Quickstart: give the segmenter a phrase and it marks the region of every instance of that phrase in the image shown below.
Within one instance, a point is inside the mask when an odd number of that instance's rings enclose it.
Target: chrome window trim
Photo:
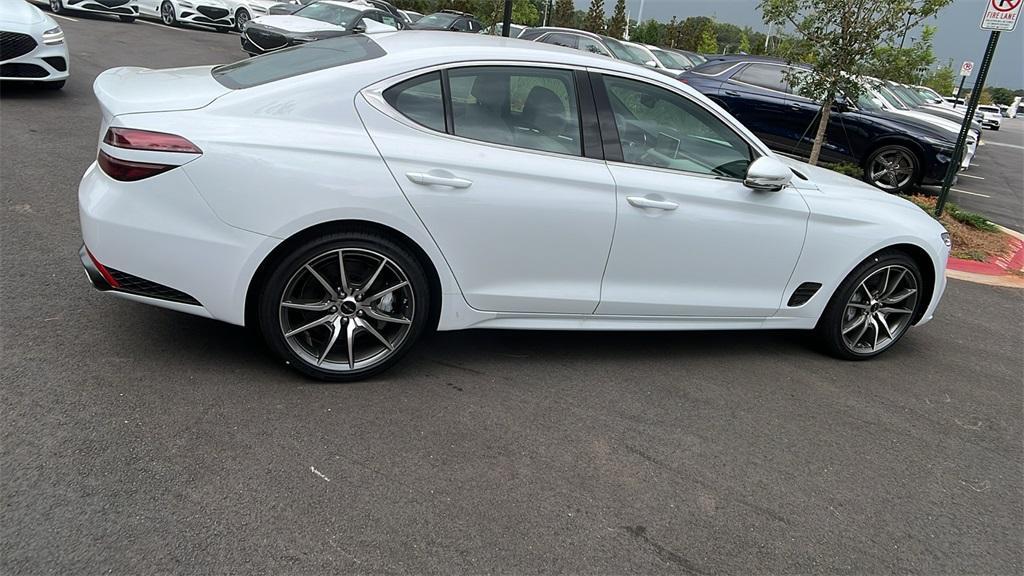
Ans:
[[[392,119],[410,128],[438,137],[471,144],[491,147],[503,150],[604,164],[605,160],[583,156],[582,147],[582,123],[580,127],[580,138],[581,150],[579,154],[568,154],[507,145],[469,138],[432,129],[412,120],[390,105],[383,96],[384,91],[391,87],[418,76],[450,69],[471,67],[492,66],[538,68],[548,68],[569,71],[587,71],[586,67],[582,66],[558,63],[511,60],[483,60],[473,61],[451,62],[417,69],[399,74],[377,82],[358,92],[370,106]],[[575,92],[576,88],[575,84],[571,87]],[[581,113],[578,106],[577,113]]]

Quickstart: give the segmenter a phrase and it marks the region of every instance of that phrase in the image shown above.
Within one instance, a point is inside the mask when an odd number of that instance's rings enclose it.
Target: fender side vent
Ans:
[[[795,289],[787,304],[788,307],[795,307],[803,305],[812,298],[821,287],[820,283],[805,282]]]

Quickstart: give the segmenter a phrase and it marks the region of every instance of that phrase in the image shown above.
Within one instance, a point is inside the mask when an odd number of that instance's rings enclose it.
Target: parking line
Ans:
[[[51,13],[49,15],[53,17],[62,19],[74,22],[78,22],[79,20],[69,17]]]
[[[986,180],[984,179],[986,178],[977,176],[966,174],[959,174],[960,177],[965,177],[982,180]]]
[[[983,194],[952,188],[950,190],[954,192],[970,195],[975,196],[986,198],[991,198],[991,196]]]
[[[1024,146],[1012,144],[995,142],[988,142],[988,144],[999,146],[1007,147],[1024,150]]]

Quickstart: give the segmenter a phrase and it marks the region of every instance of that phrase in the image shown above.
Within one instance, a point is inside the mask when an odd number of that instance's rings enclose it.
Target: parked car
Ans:
[[[449,10],[442,10],[442,11],[425,16],[410,26],[411,29],[420,30],[440,30],[458,32],[479,33],[484,29],[483,24],[472,15],[464,12]]]
[[[271,8],[280,3],[279,0],[224,0],[234,17],[235,25],[237,31],[241,32],[249,21],[258,17],[268,15]]]
[[[395,364],[425,331],[474,328],[600,330],[814,329],[823,346],[840,358],[868,359],[892,347],[911,327],[931,320],[944,288],[950,237],[934,218],[907,201],[828,170],[780,157],[735,119],[693,89],[651,70],[596,55],[482,35],[409,32],[332,38],[228,65],[158,70],[119,67],[100,74],[94,83],[102,118],[97,162],[86,171],[79,188],[83,265],[96,288],[126,299],[258,329],[281,360],[310,377],[342,381],[369,377]]]
[[[527,40],[571,48],[620,60],[634,64],[654,68],[658,67],[656,59],[650,51],[637,44],[618,40],[610,37],[581,30],[555,27],[538,27],[528,29],[520,34],[519,39]]]
[[[958,138],[962,122],[931,114],[920,109],[909,107],[885,89],[882,82],[873,78],[864,78],[862,85],[866,91],[864,97],[869,97],[884,110],[894,114],[908,117],[934,125],[946,132],[948,138],[954,142]],[[976,153],[978,143],[980,139],[980,125],[977,130],[971,129],[967,136],[965,153],[961,163],[961,170],[968,169]]]
[[[501,36],[503,31],[503,23],[499,22],[484,29],[483,33],[497,36]],[[522,32],[529,28],[526,26],[515,24],[510,24],[510,32],[509,37],[517,39]]]
[[[403,24],[402,28],[407,28],[412,21],[402,11],[386,0],[345,0],[351,3],[374,8],[390,13],[395,19]],[[269,9],[268,15],[282,15],[291,14],[303,7],[319,0],[290,0],[287,2],[276,4]]]
[[[643,46],[654,56],[657,63],[657,69],[671,76],[676,77],[681,73],[693,67],[692,63],[683,56],[651,45]]]
[[[821,153],[822,161],[834,163],[852,163],[864,168],[866,181],[887,192],[902,193],[919,184],[937,184],[943,181],[955,144],[943,130],[926,123],[881,112],[881,107],[866,100],[860,103],[841,99],[833,107]],[[722,61],[713,60],[682,74],[679,78],[718,103],[777,151],[803,158],[810,156],[821,108],[819,102],[803,96],[791,86],[790,78],[801,73],[800,68],[775,59],[747,56],[741,59]]]
[[[139,14],[138,0],[48,0],[50,10],[55,14],[66,14],[71,11],[89,12],[94,14],[115,15],[123,22],[132,23]]]
[[[16,82],[34,82],[44,88],[56,90],[61,89],[69,76],[69,55],[63,31],[54,19],[35,6],[21,0],[0,0],[0,80]]]
[[[423,17],[421,13],[409,10],[399,10],[402,16],[404,16],[407,23],[413,23],[417,21]]]
[[[235,27],[233,12],[223,0],[138,0],[139,16],[158,17],[166,26],[176,26],[180,24],[195,24],[213,27],[220,32],[227,32]]]
[[[250,55],[258,55],[290,46],[348,34],[396,31],[404,25],[390,13],[362,3],[354,3],[337,0],[320,0],[302,7],[292,14],[263,16],[252,20],[246,27],[240,38],[242,49]]]
[[[1001,128],[1002,112],[998,106],[994,105],[978,105],[977,110],[976,119],[981,123],[983,127],[997,131]]]

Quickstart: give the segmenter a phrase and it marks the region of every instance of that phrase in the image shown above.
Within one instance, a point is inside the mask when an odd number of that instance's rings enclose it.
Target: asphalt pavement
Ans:
[[[432,335],[396,369],[370,382],[329,386],[306,381],[273,359],[244,329],[110,298],[89,288],[76,256],[80,241],[76,204],[77,180],[95,156],[99,114],[90,87],[101,70],[122,65],[161,67],[224,62],[242,58],[237,36],[77,17],[62,21],[72,53],[71,81],[59,94],[4,87],[0,105],[0,391],[0,574],[170,573],[622,573],[1021,574],[1024,566],[1024,291],[952,282],[934,321],[911,331],[901,344],[873,362],[840,362],[816,353],[801,333],[589,333],[472,331]]]

